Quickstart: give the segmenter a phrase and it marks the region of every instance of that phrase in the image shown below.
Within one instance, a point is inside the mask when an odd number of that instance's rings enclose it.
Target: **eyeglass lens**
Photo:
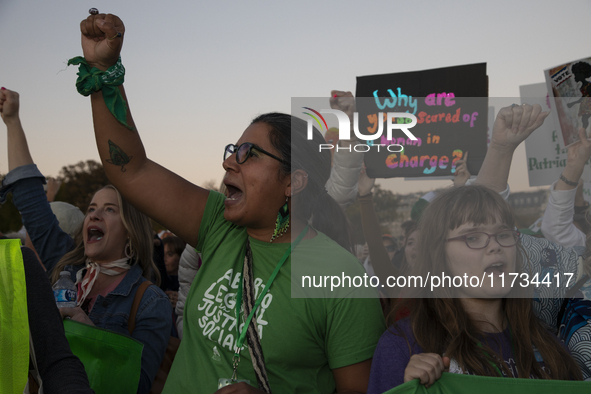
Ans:
[[[242,164],[243,163],[248,159],[249,153],[251,149],[250,145],[246,143],[244,143],[238,147],[237,156],[238,163]]]
[[[487,246],[490,240],[490,237],[495,237],[499,245],[507,247],[515,245],[517,242],[517,236],[512,230],[507,230],[490,236],[485,233],[480,233],[480,232],[467,235],[465,239],[467,244],[471,248],[483,248]]]
[[[239,146],[232,144],[227,145],[224,152],[224,161],[230,156],[236,152],[236,158],[238,163],[241,164],[245,162],[248,158],[251,150],[251,145],[247,143],[244,143]]]
[[[233,144],[229,144],[225,147],[224,154],[224,158],[223,156],[224,161],[232,154],[234,153],[234,146]]]

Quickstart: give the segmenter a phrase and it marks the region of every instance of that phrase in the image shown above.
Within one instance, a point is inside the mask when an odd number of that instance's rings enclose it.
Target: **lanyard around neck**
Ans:
[[[282,266],[290,255],[291,250],[297,246],[306,234],[309,226],[307,225],[297,238],[288,248],[276,266],[274,270],[261,293],[259,295],[252,310],[246,320],[242,332],[239,332],[240,311],[242,302],[243,282],[244,279],[242,274],[240,281],[236,299],[236,327],[237,339],[234,357],[239,357],[240,350],[244,343],[248,327],[255,313],[280,270]]]

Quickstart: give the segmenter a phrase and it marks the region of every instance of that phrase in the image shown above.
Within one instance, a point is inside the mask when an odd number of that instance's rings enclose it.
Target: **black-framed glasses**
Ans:
[[[447,239],[447,241],[461,240],[465,242],[468,247],[472,249],[482,249],[488,246],[490,238],[494,237],[498,244],[503,247],[510,247],[516,245],[519,239],[519,232],[514,230],[504,230],[494,234],[489,234],[482,232],[476,232],[457,237]]]
[[[393,252],[397,251],[397,247],[394,245],[387,245],[386,248],[387,252]]]
[[[266,151],[258,146],[254,144],[249,142],[245,142],[238,146],[234,144],[229,144],[225,147],[224,154],[224,161],[232,154],[236,153],[236,160],[239,165],[245,163],[250,156],[253,149],[265,154],[279,161],[284,164],[289,165],[290,163]]]

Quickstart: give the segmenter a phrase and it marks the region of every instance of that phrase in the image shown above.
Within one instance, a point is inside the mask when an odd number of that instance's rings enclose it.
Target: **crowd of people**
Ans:
[[[284,113],[267,113],[254,118],[237,141],[226,146],[222,165],[225,171],[223,193],[202,189],[147,158],[117,73],[126,28],[115,15],[93,14],[81,22],[83,55],[77,87],[90,95],[97,147],[110,184],[96,191],[86,212],[68,215],[76,224],[65,230],[65,221],[57,218],[43,188],[45,178],[34,164],[19,117],[19,95],[3,87],[0,93],[0,112],[7,129],[9,172],[1,183],[0,202],[10,194],[21,215],[31,247],[22,249],[25,273],[35,381],[42,383],[45,393],[92,393],[84,367],[68,347],[61,319],[69,319],[134,338],[143,345],[137,393],[154,392],[173,338],[181,339],[171,367],[164,374],[163,393],[334,393],[383,393],[413,380],[429,388],[450,374],[568,381],[591,380],[591,326],[584,317],[571,331],[565,329],[575,310],[588,309],[591,266],[589,227],[577,228],[573,222],[576,189],[591,152],[591,143],[581,128],[580,141],[569,148],[567,164],[560,178],[553,184],[540,238],[516,232],[514,212],[506,201],[509,191],[507,181],[514,151],[547,118],[539,106],[515,105],[499,110],[487,154],[476,179],[469,182],[465,157],[458,164],[455,186],[424,199],[404,228],[403,240],[381,233],[371,198],[374,182],[363,169],[363,154],[352,150],[317,151],[324,138],[315,128],[312,140],[307,140],[307,122]],[[382,287],[379,292],[344,289],[337,296],[294,296],[294,287],[302,282],[296,272],[328,272],[384,278],[444,272],[454,276],[487,277],[480,286]],[[543,287],[500,285],[500,278],[512,275],[571,275],[572,282]],[[77,287],[76,306],[58,309],[49,289],[66,270]],[[350,227],[343,208],[359,200],[367,248],[353,246]],[[350,92],[332,91],[330,104],[353,118],[354,100]],[[175,234],[160,239],[151,228],[150,217]]]

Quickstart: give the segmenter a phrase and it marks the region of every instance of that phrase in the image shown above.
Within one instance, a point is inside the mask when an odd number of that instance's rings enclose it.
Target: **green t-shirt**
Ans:
[[[364,361],[371,358],[385,325],[379,302],[376,298],[291,298],[291,258],[288,258],[262,302],[257,315],[258,328],[271,390],[282,393],[298,392],[315,393],[331,393],[335,391],[335,384],[331,370]],[[235,298],[243,267],[246,230],[223,219],[224,205],[222,195],[211,191],[202,220],[197,248],[202,254],[203,263],[193,282],[185,306],[183,338],[163,393],[215,393],[220,378],[230,378],[232,374],[232,358],[236,340]],[[354,256],[321,233],[312,239],[304,240],[296,248],[299,253],[309,254],[308,261],[311,266],[333,264],[338,265],[339,270],[363,275],[363,269]],[[262,242],[250,238],[256,298],[289,245]],[[257,384],[246,340],[238,369],[238,379],[248,379],[255,388]],[[245,320],[241,316],[240,329]]]

